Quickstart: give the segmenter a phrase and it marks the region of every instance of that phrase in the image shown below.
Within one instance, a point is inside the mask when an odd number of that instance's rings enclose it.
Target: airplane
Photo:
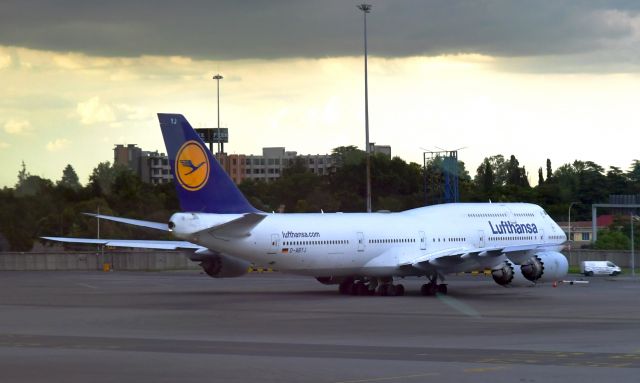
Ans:
[[[430,296],[447,293],[446,275],[490,268],[495,282],[503,286],[531,285],[541,282],[557,281],[568,273],[567,257],[560,253],[566,240],[564,232],[540,206],[527,203],[452,203],[422,207],[399,212],[353,213],[270,213],[261,211],[252,206],[219,164],[183,115],[158,113],[158,117],[182,211],[172,215],[168,224],[96,214],[87,214],[103,219],[169,232],[179,240],[173,241],[154,241],[43,237],[48,240],[77,243],[89,243],[120,247],[188,250],[190,260],[200,263],[205,273],[214,278],[238,277],[244,275],[252,264],[275,269],[281,272],[315,277],[322,284],[335,284],[342,295],[404,296],[405,288],[399,281],[405,277],[425,277],[426,281],[421,288],[422,295]]]

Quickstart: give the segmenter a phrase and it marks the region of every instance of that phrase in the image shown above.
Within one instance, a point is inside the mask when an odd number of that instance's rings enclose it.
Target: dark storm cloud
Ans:
[[[215,59],[238,59],[341,56],[362,54],[362,13],[355,8],[358,1],[317,0],[313,1],[276,0],[270,1],[115,1],[94,2],[85,0],[45,1],[4,1],[0,7],[0,44],[60,51],[76,51],[106,56],[177,55]],[[583,54],[604,49],[610,44],[630,38],[634,29],[628,24],[603,20],[601,12],[614,11],[637,15],[640,1],[516,1],[480,0],[458,1],[451,0],[425,1],[398,0],[394,1],[373,1],[373,11],[368,17],[371,54],[390,57],[466,53],[479,53],[500,56],[526,56]]]

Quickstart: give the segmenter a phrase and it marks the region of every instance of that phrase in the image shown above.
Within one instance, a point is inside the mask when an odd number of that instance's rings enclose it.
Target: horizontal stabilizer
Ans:
[[[127,218],[111,216],[91,213],[82,213],[85,215],[121,223],[137,226],[149,228],[165,231],[169,231],[168,225],[165,223],[154,222]]]
[[[142,248],[166,250],[188,249],[195,250],[205,249],[204,247],[185,241],[174,241],[152,240],[130,240],[108,239],[71,238],[63,237],[40,237],[47,240],[48,240],[66,243],[76,243],[101,245],[114,247],[137,248]]]
[[[265,214],[247,213],[241,217],[225,223],[202,231],[195,235],[201,235],[203,234],[212,236],[218,238],[239,238],[249,236],[252,229],[267,217]]]

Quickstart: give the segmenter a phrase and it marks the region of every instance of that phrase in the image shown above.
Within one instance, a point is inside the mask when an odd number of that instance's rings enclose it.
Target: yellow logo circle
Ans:
[[[210,170],[210,166],[209,159],[205,150],[200,144],[192,140],[184,143],[179,150],[177,154],[174,167],[177,180],[184,189],[191,191],[196,191],[201,189],[208,181]]]

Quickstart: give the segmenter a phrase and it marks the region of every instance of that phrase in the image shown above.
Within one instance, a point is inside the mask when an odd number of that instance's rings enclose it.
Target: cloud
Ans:
[[[102,103],[99,96],[95,96],[84,102],[79,102],[77,106],[76,111],[80,118],[82,124],[89,125],[100,123],[108,123],[116,120],[116,116],[113,109],[110,105]]]
[[[9,147],[11,145],[5,142],[0,141],[0,149],[4,149]]]
[[[56,152],[67,148],[70,144],[72,142],[67,139],[63,138],[59,138],[54,140],[47,143],[46,146],[47,151],[52,152]]]
[[[31,131],[31,125],[28,120],[20,119],[9,119],[4,125],[4,129],[6,133],[13,135],[18,135],[27,133]]]
[[[32,12],[33,2],[8,1],[0,15],[0,43],[63,52],[84,52],[92,55],[137,57],[147,55],[205,58],[216,60],[354,56],[362,54],[362,14],[353,3],[341,0],[307,1],[274,0],[268,2],[225,0],[213,2],[193,0],[186,3],[163,2],[162,7],[149,0],[138,1],[135,6],[124,0],[88,4],[81,0],[65,0],[62,7],[59,2],[40,1],[36,12]],[[640,2],[627,0],[589,1],[465,0],[400,0],[375,4],[367,17],[370,54],[386,57],[431,56],[471,53],[502,57],[563,56],[635,47],[639,44],[636,21],[640,10]],[[71,69],[79,65],[77,57],[68,55],[57,58],[56,64]],[[629,49],[625,53],[624,60],[640,60]],[[175,65],[184,65],[185,61],[173,59]],[[598,59],[607,60],[607,55],[600,55]]]
[[[4,54],[0,52],[0,70],[3,69],[8,68],[12,63],[12,57],[8,54]]]

